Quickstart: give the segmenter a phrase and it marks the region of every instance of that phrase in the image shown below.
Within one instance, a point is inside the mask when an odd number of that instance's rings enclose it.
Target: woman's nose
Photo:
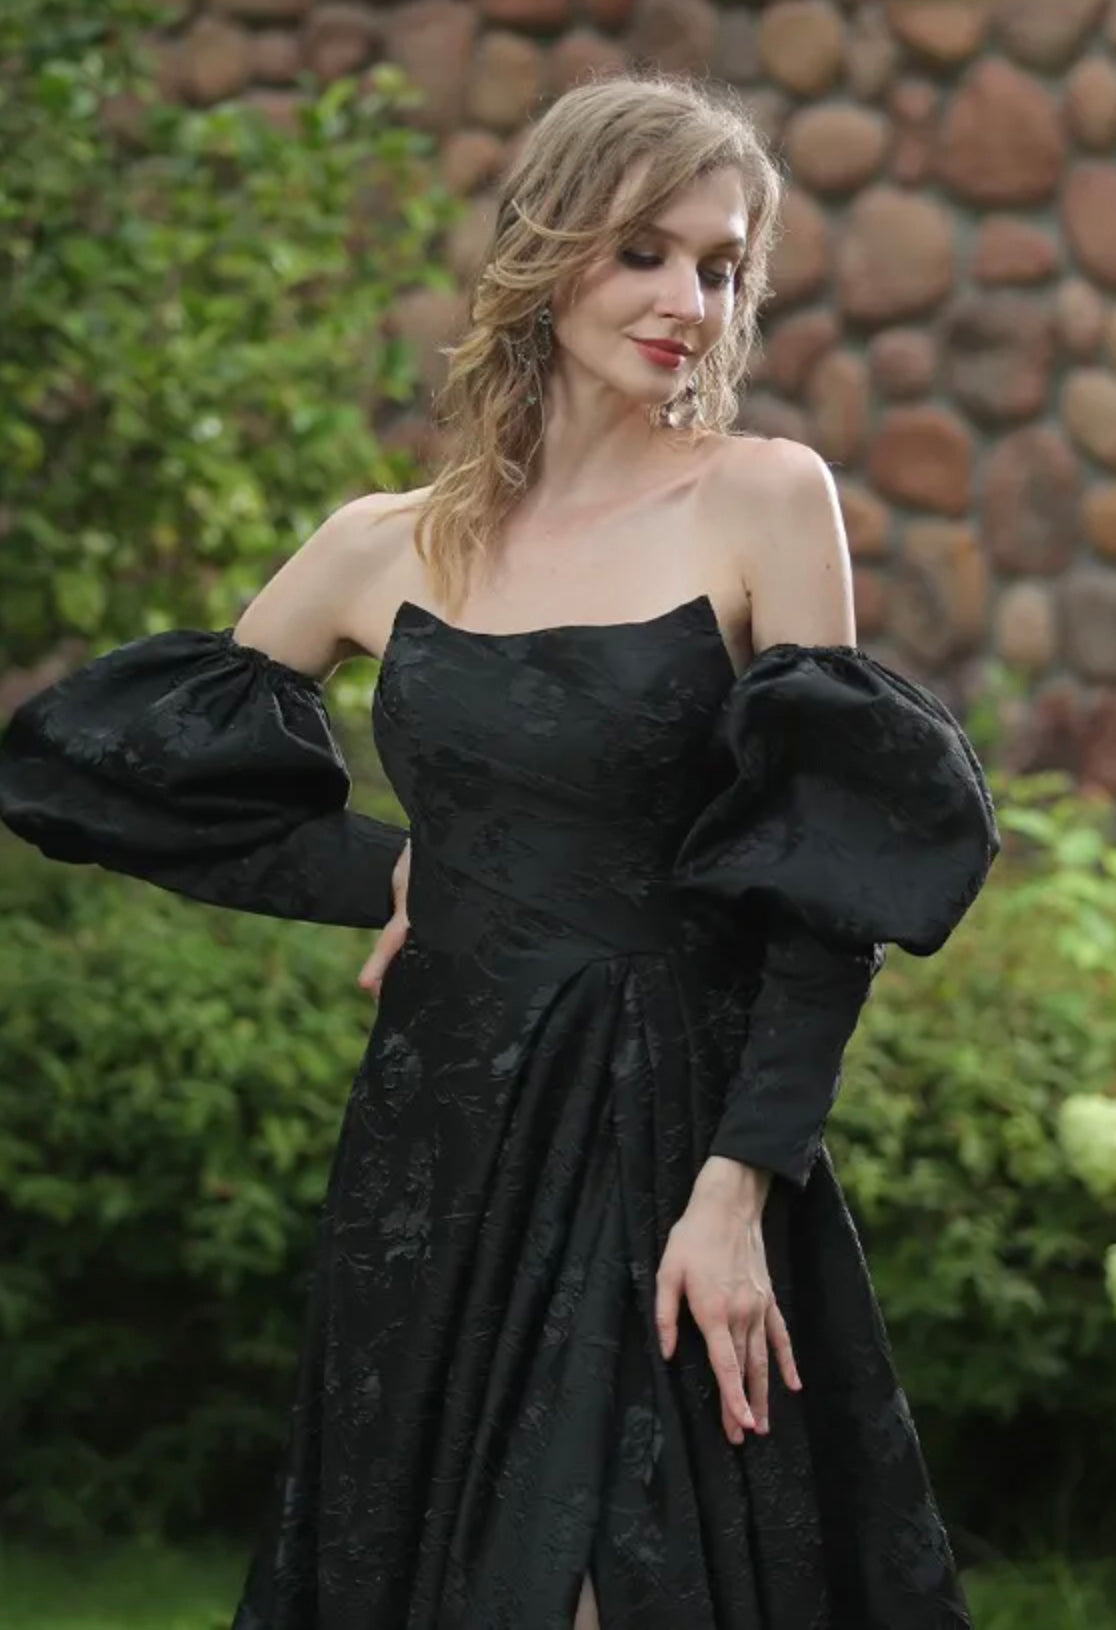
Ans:
[[[704,315],[704,297],[699,278],[696,273],[676,273],[661,290],[657,305],[657,312],[663,318],[677,322],[700,323]]]

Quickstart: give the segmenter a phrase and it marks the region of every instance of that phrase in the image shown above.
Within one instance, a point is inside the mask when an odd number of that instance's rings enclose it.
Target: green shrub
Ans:
[[[5,1517],[42,1529],[163,1527],[232,1511],[244,1487],[258,1488],[285,1417],[314,1225],[344,1101],[373,1014],[354,978],[370,947],[368,935],[239,916],[186,903],[102,873],[40,864],[10,843],[1,846],[6,931],[0,949],[0,1337],[6,1353],[0,1408],[0,1496]]]
[[[893,949],[846,1055],[845,1083],[834,1118],[830,1142],[858,1216],[909,1389],[916,1400],[955,1413],[976,1410],[1007,1416],[1038,1406],[1052,1410],[1090,1400],[1116,1407],[1111,1314],[1104,1292],[1103,1265],[1109,1225],[1102,1205],[1076,1180],[1059,1135],[1060,1108],[1070,1093],[1116,1094],[1116,956],[1108,954],[1116,925],[1116,874],[1109,807],[1075,798],[1055,776],[1004,785],[998,803],[1006,850],[961,929],[938,956],[920,960]]]
[[[1061,777],[1049,775],[995,785],[1005,852],[958,933],[936,957],[917,960],[893,948],[850,1045],[829,1139],[863,1238],[897,1357],[947,1507],[959,1523],[1004,1545],[1116,1543],[1108,1489],[1116,1472],[1116,1370],[1112,1363],[1114,1328],[1104,1282],[1105,1249],[1112,1236],[1111,1210],[1078,1178],[1061,1134],[1065,1111],[1078,1093],[1116,1099],[1116,860],[1111,805],[1075,796]]]
[[[363,90],[346,80],[309,99],[296,132],[279,129],[247,103],[200,111],[158,101],[139,47],[143,29],[169,11],[154,0],[5,0],[0,19],[0,453],[0,668],[35,658],[62,635],[90,636],[103,645],[168,626],[214,626],[233,619],[242,602],[333,506],[354,491],[406,485],[413,471],[408,455],[383,449],[369,427],[377,408],[412,397],[417,375],[405,345],[387,335],[386,315],[402,288],[451,282],[430,254],[432,239],[461,209],[434,177],[432,138],[398,120],[419,96],[391,64],[376,67]]]

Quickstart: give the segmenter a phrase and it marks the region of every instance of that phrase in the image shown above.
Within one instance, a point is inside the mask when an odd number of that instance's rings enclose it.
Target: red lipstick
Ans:
[[[635,339],[634,342],[645,357],[656,365],[677,371],[685,362],[685,353],[671,348],[667,345]]]

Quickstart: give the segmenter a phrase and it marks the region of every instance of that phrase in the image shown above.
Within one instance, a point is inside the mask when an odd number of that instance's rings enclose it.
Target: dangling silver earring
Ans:
[[[535,327],[533,353],[531,361],[539,376],[552,354],[553,344],[553,335],[552,318],[549,309],[543,308],[538,314]],[[526,404],[533,405],[538,401],[538,392],[533,386],[525,395]]]

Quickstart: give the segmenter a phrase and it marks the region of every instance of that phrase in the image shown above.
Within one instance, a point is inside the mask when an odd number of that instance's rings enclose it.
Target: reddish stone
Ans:
[[[1111,288],[1116,288],[1116,165],[1086,160],[1070,168],[1063,187],[1061,205],[1062,223],[1072,250],[1082,269],[1094,279]]]
[[[571,0],[478,0],[480,12],[487,23],[513,29],[549,31],[565,27],[570,19]]]
[[[843,465],[857,458],[862,450],[867,433],[868,413],[868,382],[866,365],[858,355],[850,351],[832,350],[821,359],[809,377],[806,393],[814,428],[812,443],[827,460]]]
[[[625,45],[630,58],[652,60],[658,69],[671,73],[701,74],[712,69],[717,35],[718,13],[711,0],[638,0]]]
[[[208,0],[208,9],[213,12],[254,22],[287,22],[301,20],[312,8],[315,0]]]
[[[1069,373],[1064,381],[1061,397],[1061,414],[1070,436],[1085,452],[1101,463],[1116,468],[1116,375],[1103,368],[1080,368]]]
[[[938,89],[926,80],[908,76],[900,80],[892,89],[888,98],[888,112],[897,123],[922,126],[928,124],[934,117],[938,109],[940,97]]]
[[[719,78],[736,85],[751,84],[758,76],[758,49],[755,20],[748,11],[740,9],[718,10],[714,58]]]
[[[745,108],[764,142],[771,148],[778,146],[790,112],[790,101],[784,93],[772,86],[761,86],[749,90],[745,98]]]
[[[992,424],[1031,417],[1040,412],[1045,401],[1054,355],[1053,328],[1048,306],[1023,295],[1004,291],[992,294],[963,296],[950,312],[945,331],[945,359],[948,387],[974,417]]]
[[[889,168],[891,175],[905,186],[914,186],[928,180],[932,169],[936,125],[934,121],[940,97],[937,89],[923,80],[907,77],[896,83],[889,96],[888,107],[894,124],[894,139],[891,147]]]
[[[888,538],[891,522],[891,511],[876,496],[863,486],[842,480],[837,483],[841,508],[851,554],[856,559],[885,557],[888,552]]]
[[[1087,565],[1073,571],[1061,582],[1063,642],[1070,666],[1085,679],[1105,683],[1116,682],[1116,571],[1102,566]]]
[[[496,217],[496,201],[494,195],[481,193],[470,199],[465,215],[451,227],[447,239],[445,257],[450,270],[463,282],[470,282],[479,271],[490,248]]]
[[[864,101],[873,101],[883,95],[894,78],[899,58],[899,49],[882,13],[874,9],[859,9],[849,20],[845,51],[845,77],[852,94]]]
[[[1065,141],[1055,99],[1040,81],[997,59],[984,59],[966,76],[952,101],[941,128],[936,157],[938,177],[961,198],[979,205],[1038,203],[1048,198],[1058,185],[1065,156]]]
[[[901,556],[894,570],[888,626],[899,642],[923,661],[935,665],[981,644],[985,633],[990,583],[988,568],[974,531],[965,525],[939,521],[915,521],[906,527]]]
[[[505,150],[503,142],[490,132],[476,129],[463,129],[452,134],[443,145],[440,156],[442,178],[447,188],[456,195],[465,197],[496,178],[503,167]]]
[[[435,465],[434,446],[437,430],[427,414],[420,412],[404,413],[389,427],[378,432],[382,444],[390,451],[406,454],[424,471]]]
[[[1047,684],[1033,697],[1030,707],[1006,744],[1003,756],[1005,768],[1015,773],[1030,773],[1042,770],[1061,770],[1076,777],[1080,771],[1085,720],[1085,708],[1080,686],[1073,680],[1060,678]]]
[[[952,288],[955,270],[954,224],[938,203],[881,185],[868,190],[852,204],[837,255],[838,301],[846,315],[858,321],[878,325],[931,310]]]
[[[888,590],[886,579],[875,569],[854,564],[852,575],[855,620],[858,640],[883,632],[887,622]]]
[[[499,132],[512,131],[524,122],[535,109],[542,96],[544,83],[544,56],[538,45],[510,31],[490,30],[483,35],[474,54],[467,95],[467,115],[472,122]]]
[[[550,49],[546,62],[546,95],[556,98],[575,85],[595,79],[601,79],[625,72],[627,59],[621,45],[587,29],[573,29],[564,34]]]
[[[1110,690],[1101,690],[1091,699],[1082,744],[1081,777],[1083,786],[1095,787],[1103,794],[1116,796],[1116,693]]]
[[[778,398],[762,392],[749,392],[744,395],[735,426],[759,437],[775,439],[780,438],[806,443],[809,439],[805,417],[801,410]]]
[[[1093,549],[1103,556],[1116,562],[1116,481],[1094,484],[1086,492],[1082,501],[1081,512],[1082,531]]]
[[[888,0],[886,16],[894,33],[912,50],[939,65],[952,66],[972,56],[981,47],[988,28],[988,11],[986,0]]]
[[[106,129],[125,142],[142,140],[146,119],[146,104],[139,95],[128,92],[118,92],[105,97],[101,103],[98,111]]]
[[[970,504],[974,448],[967,427],[950,411],[932,406],[905,406],[889,409],[869,446],[867,471],[872,485],[881,493],[897,502],[949,515],[963,515]]]
[[[209,105],[238,95],[248,85],[251,68],[249,37],[245,30],[218,18],[201,16],[181,40],[177,66],[177,75],[182,92],[193,103]]]
[[[1079,360],[1088,360],[1093,356],[1100,342],[1104,325],[1104,307],[1100,296],[1092,286],[1081,279],[1067,279],[1060,284],[1054,298],[1053,309],[1056,332],[1062,347]]]
[[[1096,23],[1105,5],[1105,0],[996,0],[995,19],[999,38],[1017,59],[1044,70],[1058,69],[1071,59],[1085,35]]]
[[[844,49],[844,31],[839,11],[825,0],[778,0],[763,12],[759,25],[758,48],[761,69],[781,87],[801,97],[817,97],[831,86],[841,71]]]
[[[147,68],[153,77],[154,87],[160,97],[167,102],[182,100],[186,93],[182,80],[183,46],[185,41],[163,37],[153,34],[145,37],[142,43]]]
[[[615,31],[628,26],[633,11],[635,0],[581,0],[581,9],[589,22],[599,28],[609,31]]]
[[[332,0],[326,4],[318,4],[308,17],[303,30],[303,55],[307,66],[320,80],[329,81],[354,74],[379,55],[383,43],[381,23],[373,12],[349,0]]]
[[[848,104],[829,103],[804,108],[790,119],[785,130],[786,153],[792,173],[798,181],[815,191],[825,193],[845,193],[863,186],[881,167],[887,148],[889,136],[888,125],[879,114]]]
[[[762,372],[763,380],[785,394],[794,395],[802,388],[808,375],[818,360],[838,339],[839,327],[836,317],[827,307],[803,312],[789,316],[775,326],[774,331],[765,339]]]
[[[994,646],[997,656],[1011,666],[1038,673],[1048,668],[1055,659],[1058,642],[1057,620],[1049,588],[1043,583],[1025,582],[1009,585],[1000,596],[995,609],[994,628]]]
[[[256,108],[273,127],[289,135],[297,134],[301,127],[301,111],[305,106],[305,99],[301,92],[268,88],[255,88],[243,94],[242,102]]]
[[[781,233],[771,257],[770,273],[774,289],[772,310],[799,303],[817,291],[827,279],[830,262],[830,230],[825,217],[815,203],[802,191],[792,188],[785,196],[781,217]]]
[[[1057,244],[1043,229],[1030,222],[1009,216],[992,215],[980,221],[972,264],[972,274],[977,281],[988,284],[1030,284],[1046,281],[1059,267],[1059,252]]]
[[[388,338],[398,337],[407,344],[413,356],[420,382],[426,388],[436,388],[444,381],[447,360],[440,349],[458,341],[464,329],[467,312],[465,293],[418,287],[396,296],[385,314],[384,327]]]
[[[410,0],[384,13],[387,58],[399,65],[423,95],[422,107],[407,111],[407,120],[427,130],[444,133],[455,131],[465,122],[465,95],[470,61],[479,19],[469,0]]]
[[[934,342],[929,334],[915,328],[897,328],[880,332],[872,338],[868,348],[869,369],[873,385],[880,394],[893,399],[904,399],[926,394],[934,384],[937,372],[937,353]]]
[[[250,74],[252,79],[265,84],[285,85],[295,82],[302,69],[302,54],[297,36],[288,30],[271,29],[261,31],[251,36],[249,43]]]
[[[1116,67],[1109,58],[1098,56],[1088,56],[1078,63],[1067,78],[1065,86],[1065,111],[1071,134],[1083,146],[1103,152],[1110,152],[1116,144]]]
[[[1033,575],[1054,575],[1063,571],[1075,553],[1080,478],[1076,459],[1059,431],[1047,426],[1030,426],[1005,436],[993,447],[985,467],[981,511],[981,529],[992,560],[1003,571]]]

